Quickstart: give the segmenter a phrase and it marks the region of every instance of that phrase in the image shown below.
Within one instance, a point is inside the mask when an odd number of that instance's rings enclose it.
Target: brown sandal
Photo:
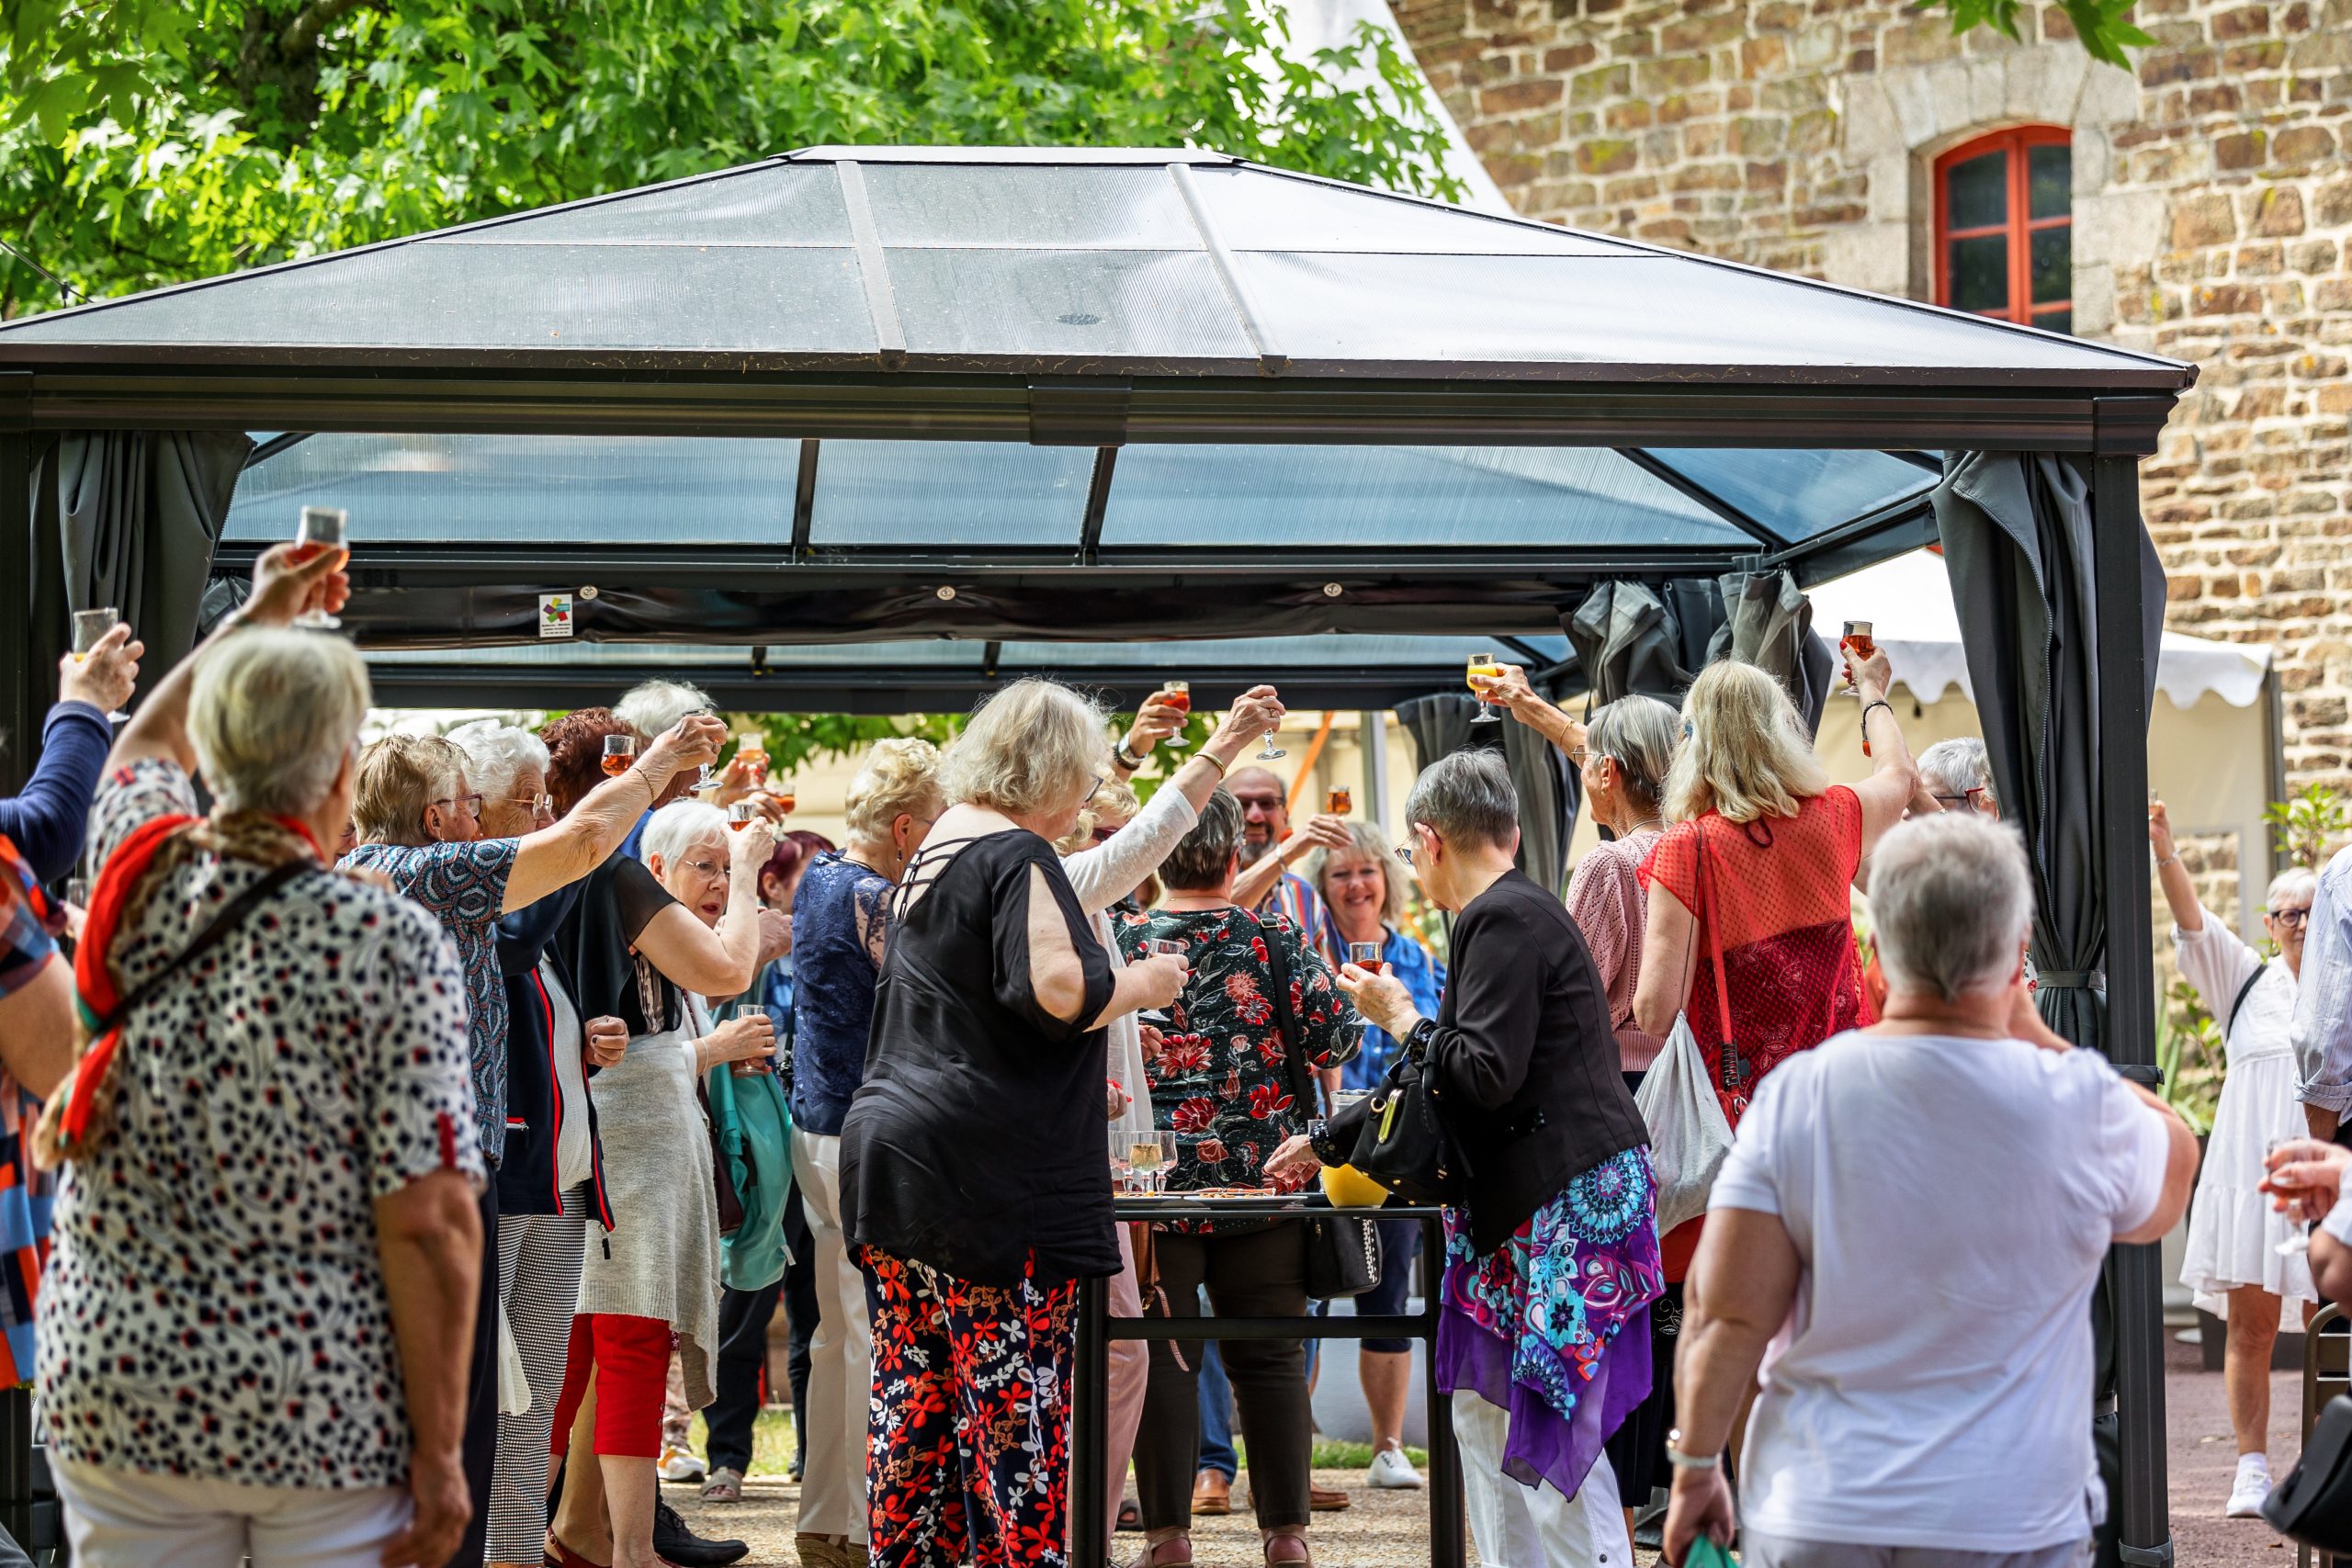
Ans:
[[[1193,1560],[1189,1534],[1181,1534],[1155,1544],[1147,1545],[1143,1554],[1135,1561],[1134,1568],[1189,1568]]]
[[[1266,1568],[1312,1568],[1313,1561],[1304,1534],[1284,1530],[1266,1538],[1262,1543]],[[1296,1550],[1277,1555],[1276,1547],[1286,1543]]]

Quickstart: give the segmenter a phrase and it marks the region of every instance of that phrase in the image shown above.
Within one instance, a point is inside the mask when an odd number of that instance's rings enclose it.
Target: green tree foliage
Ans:
[[[0,18],[0,238],[82,296],[120,294],[729,166],[807,144],[829,143],[1198,145],[1340,178],[1452,197],[1460,193],[1436,168],[1442,133],[1410,58],[1368,26],[1346,47],[1297,57],[1272,0],[10,0]],[[70,302],[27,262],[0,251],[0,315]]]

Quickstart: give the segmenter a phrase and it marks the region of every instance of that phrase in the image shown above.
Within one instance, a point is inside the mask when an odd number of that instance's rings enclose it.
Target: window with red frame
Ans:
[[[2071,332],[2071,148],[2066,130],[2021,126],[1980,138],[1947,152],[1935,163],[1936,302],[1965,310],[2061,332]]]

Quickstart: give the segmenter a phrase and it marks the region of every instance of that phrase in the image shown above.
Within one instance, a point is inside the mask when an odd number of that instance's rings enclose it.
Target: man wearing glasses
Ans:
[[[1998,818],[1998,805],[1991,785],[1989,760],[1984,743],[1976,738],[1960,738],[1939,742],[1924,750],[1917,759],[1919,784],[1910,809],[1914,817],[1932,811],[1973,811],[1984,816]]]

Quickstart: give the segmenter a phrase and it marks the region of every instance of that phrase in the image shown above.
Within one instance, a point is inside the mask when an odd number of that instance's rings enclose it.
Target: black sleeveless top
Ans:
[[[927,848],[910,863],[898,895],[867,1044],[865,1074],[842,1126],[842,1213],[847,1239],[979,1284],[1018,1285],[1027,1269],[1040,1286],[1120,1269],[1111,1204],[1103,1070],[1104,1030],[1083,1026],[1110,1002],[1114,971],[1047,841],[1028,830],[1010,829]],[[1050,896],[1084,971],[1084,1000],[1076,1024],[1057,1020],[1038,1004],[1031,986],[1029,926],[1033,879]]]

